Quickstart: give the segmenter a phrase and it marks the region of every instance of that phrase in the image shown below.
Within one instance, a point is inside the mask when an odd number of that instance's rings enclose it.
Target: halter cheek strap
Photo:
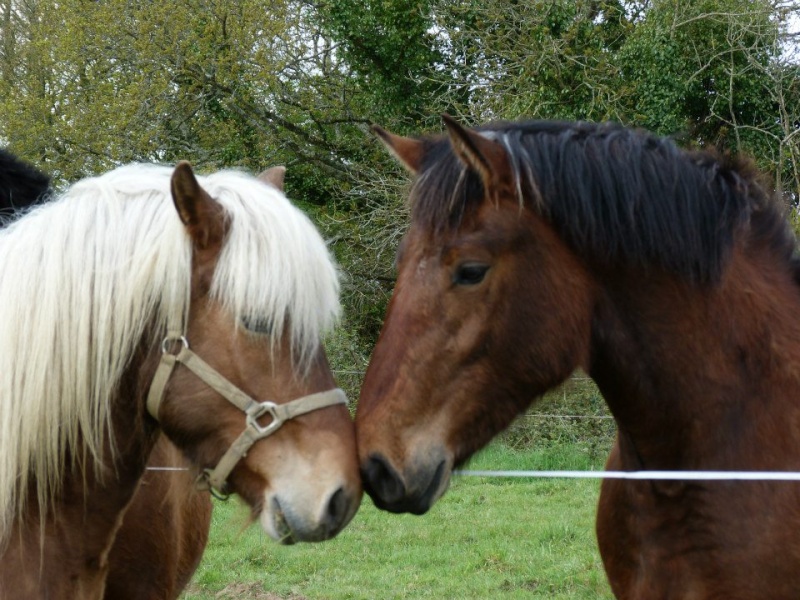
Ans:
[[[347,404],[347,398],[343,391],[337,388],[301,397],[284,404],[277,404],[269,401],[257,402],[233,384],[191,350],[186,337],[169,335],[162,343],[162,355],[147,397],[147,410],[158,422],[158,416],[168,380],[177,363],[181,363],[217,392],[245,413],[245,428],[222,457],[214,469],[205,469],[196,481],[199,489],[217,490],[224,494],[227,478],[238,462],[257,441],[273,434],[288,420],[315,410],[339,404]],[[265,426],[259,425],[258,419],[268,413],[273,420]],[[180,350],[175,354],[168,350],[180,343]]]

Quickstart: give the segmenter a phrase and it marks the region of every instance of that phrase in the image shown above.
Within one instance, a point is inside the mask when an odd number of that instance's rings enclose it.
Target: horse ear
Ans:
[[[450,115],[443,114],[442,119],[447,129],[453,151],[460,160],[469,168],[475,171],[481,178],[486,188],[491,189],[500,179],[502,173],[508,170],[508,156],[504,148],[498,143],[462,126]]]
[[[284,191],[284,183],[286,170],[286,166],[277,166],[267,169],[258,175],[257,179],[262,182],[275,188],[282,192]]]
[[[371,130],[394,156],[414,175],[418,174],[420,170],[423,153],[423,144],[420,140],[398,136],[387,131],[377,125],[373,125]]]
[[[202,249],[221,243],[224,233],[224,229],[221,206],[201,187],[194,174],[190,165],[187,161],[181,161],[175,168],[171,180],[171,192],[174,204],[181,220],[186,227],[196,247]]]

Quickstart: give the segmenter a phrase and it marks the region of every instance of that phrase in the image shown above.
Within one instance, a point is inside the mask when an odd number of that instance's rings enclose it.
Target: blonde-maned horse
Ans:
[[[196,488],[188,460],[163,434],[159,436],[149,456],[148,467],[126,512],[108,557],[109,565],[104,599],[109,600],[176,600],[191,579],[199,564],[206,546],[210,529],[212,506],[210,494]],[[47,175],[4,149],[0,149],[0,215],[7,218],[46,200],[52,193]],[[284,192],[285,167],[277,166],[263,172],[258,178]]]
[[[164,434],[190,461],[201,486],[240,494],[268,534],[284,542],[326,540],[340,531],[357,510],[361,495],[352,424],[341,391],[336,389],[319,339],[338,314],[338,279],[324,243],[308,219],[271,186],[242,174],[228,171],[197,179],[186,162],[173,169],[135,164],[76,184],[63,196],[33,209],[0,232],[0,302],[4,311],[0,335],[0,598],[102,598],[106,587],[109,553],[159,435]],[[138,523],[146,533],[150,522]]]

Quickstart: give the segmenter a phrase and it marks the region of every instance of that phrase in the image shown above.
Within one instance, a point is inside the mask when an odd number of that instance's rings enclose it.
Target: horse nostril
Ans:
[[[345,518],[348,511],[348,503],[345,491],[341,486],[331,496],[329,500],[326,515],[332,530],[338,530]]]
[[[365,489],[379,508],[386,508],[404,500],[406,493],[405,485],[395,470],[381,454],[373,454],[363,463],[361,471]]]

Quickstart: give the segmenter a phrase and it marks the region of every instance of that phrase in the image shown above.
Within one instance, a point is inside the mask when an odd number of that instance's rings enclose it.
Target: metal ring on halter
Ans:
[[[286,420],[278,416],[277,411],[278,405],[269,401],[265,401],[257,404],[246,412],[246,426],[256,431],[258,439],[269,436],[276,430],[281,427]],[[256,420],[266,413],[269,413],[272,419],[270,423],[263,427]]]
[[[204,469],[195,480],[196,489],[203,491],[208,491],[212,496],[218,500],[223,501],[229,500],[231,493],[221,490],[217,490],[210,482],[210,478],[212,471],[211,469]],[[227,482],[224,486],[227,487]]]
[[[187,338],[182,335],[177,336],[168,336],[163,339],[161,346],[162,354],[173,354],[177,356],[178,352],[169,352],[168,345],[176,342],[181,344],[183,349],[189,349],[189,344]]]

